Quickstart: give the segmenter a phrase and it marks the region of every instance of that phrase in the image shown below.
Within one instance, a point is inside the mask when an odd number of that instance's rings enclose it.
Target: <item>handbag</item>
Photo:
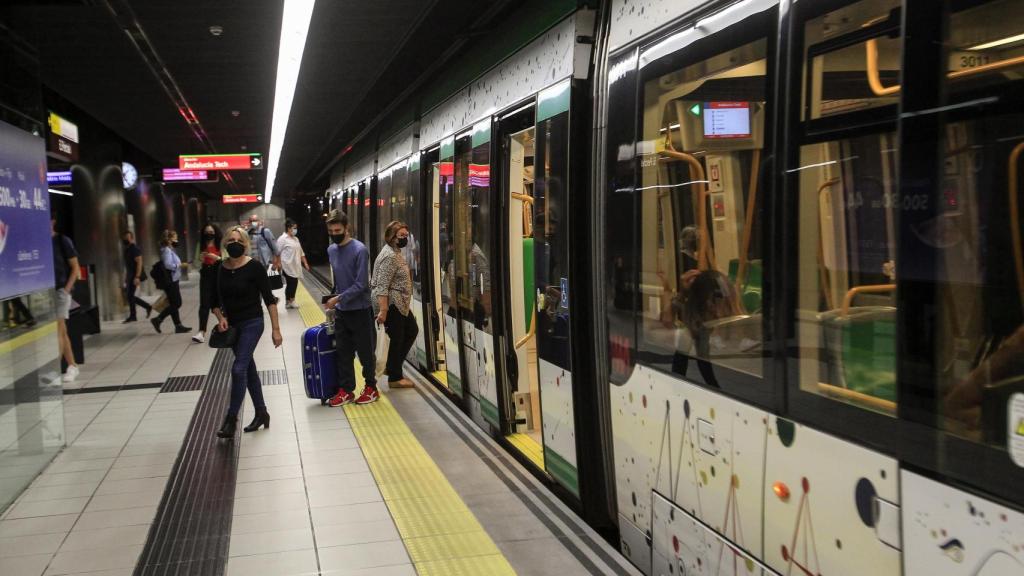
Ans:
[[[168,306],[169,302],[165,294],[161,294],[159,298],[152,304],[152,308],[155,312],[159,313],[164,311]]]
[[[282,274],[278,271],[274,270],[272,266],[268,266],[268,277],[270,284],[271,290],[281,290],[284,286],[284,282]]]
[[[208,341],[209,343],[209,347],[217,349],[222,348],[231,348],[238,342],[238,329],[234,326],[230,326],[224,331],[219,331],[216,327],[212,330]]]
[[[383,324],[378,324],[376,328],[375,363],[375,375],[379,376],[385,373],[390,341],[389,337]]]

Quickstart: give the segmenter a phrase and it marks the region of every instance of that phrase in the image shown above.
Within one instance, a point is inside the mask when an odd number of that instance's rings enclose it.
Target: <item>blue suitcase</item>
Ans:
[[[335,359],[336,355],[333,325],[327,322],[303,331],[303,370],[306,394],[308,398],[321,400],[321,406],[337,393],[338,388]]]

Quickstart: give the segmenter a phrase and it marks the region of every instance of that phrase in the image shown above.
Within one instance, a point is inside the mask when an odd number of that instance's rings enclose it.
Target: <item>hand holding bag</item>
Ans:
[[[379,377],[385,372],[390,340],[385,327],[383,324],[378,324],[376,328],[375,367],[375,374]],[[387,379],[378,380],[379,384]]]
[[[274,270],[272,265],[267,269],[271,290],[281,290],[284,286],[284,282],[283,277],[280,271]]]

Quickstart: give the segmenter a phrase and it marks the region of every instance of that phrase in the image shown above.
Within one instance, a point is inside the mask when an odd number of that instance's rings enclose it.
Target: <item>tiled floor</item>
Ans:
[[[264,576],[310,574],[393,576],[451,572],[437,550],[428,555],[403,539],[360,444],[345,413],[304,397],[299,334],[306,327],[298,310],[280,310],[285,343],[279,350],[265,337],[255,354],[259,370],[285,370],[289,385],[264,387],[272,427],[241,437],[227,574]],[[154,388],[68,394],[64,397],[69,446],[0,519],[0,574],[8,576],[64,574],[131,575],[142,550],[201,391],[161,393]],[[529,475],[487,438],[473,432],[468,421],[444,412],[444,399],[431,389],[391,391],[389,398],[408,428],[464,504],[457,515],[470,514],[483,530],[472,533],[483,550],[492,542],[518,574],[570,576],[593,573],[630,573],[624,563],[600,561],[592,550],[597,537]],[[155,335],[147,323],[104,325],[103,335],[86,340],[88,362],[74,387],[120,386],[208,372],[215,353],[209,347],[191,344],[187,335]],[[183,319],[194,326],[195,284],[185,284]],[[471,518],[451,518],[451,510],[438,509],[423,522],[456,526]],[[413,564],[413,556],[439,559],[432,570],[428,563]]]

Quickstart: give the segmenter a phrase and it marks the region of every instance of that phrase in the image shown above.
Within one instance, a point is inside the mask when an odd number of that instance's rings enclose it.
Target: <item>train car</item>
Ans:
[[[411,226],[406,256],[414,282],[413,307],[421,333],[408,359],[595,527],[605,531],[638,568],[651,575],[1024,575],[1024,251],[1022,247],[1020,158],[1024,145],[1024,11],[1015,0],[607,0],[595,10],[581,9],[376,146],[373,153],[337,168],[326,201],[349,212],[355,234],[377,252],[386,223],[401,219]]]

